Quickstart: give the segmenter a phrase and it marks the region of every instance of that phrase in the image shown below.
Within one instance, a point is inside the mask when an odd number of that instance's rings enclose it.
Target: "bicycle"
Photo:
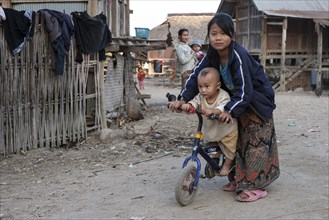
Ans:
[[[203,138],[202,129],[203,120],[201,111],[198,109],[190,108],[189,113],[196,113],[199,120],[197,130],[195,134],[193,149],[191,155],[186,157],[183,162],[182,171],[176,183],[175,188],[175,194],[176,200],[181,206],[185,206],[192,203],[197,193],[199,180],[200,178],[206,178],[210,179],[216,176],[220,172],[223,165],[225,161],[225,157],[223,153],[222,153],[218,144],[214,146],[204,146],[200,143]],[[200,174],[201,168],[202,167],[200,159],[197,157],[200,153],[201,157],[207,161],[207,163],[205,166],[205,174],[201,176]],[[232,181],[234,178],[233,166],[230,171],[229,176],[228,174],[229,181]],[[207,118],[210,120],[217,120],[219,115],[212,114]],[[220,158],[212,158],[210,155],[220,153]],[[195,162],[196,166],[192,164],[189,164],[190,161]]]

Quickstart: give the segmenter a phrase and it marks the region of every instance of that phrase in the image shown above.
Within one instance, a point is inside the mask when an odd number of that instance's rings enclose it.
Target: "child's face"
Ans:
[[[192,44],[192,49],[196,52],[200,51],[201,49],[202,48],[198,45],[194,44],[193,46]]]
[[[209,99],[211,99],[217,96],[220,88],[220,83],[217,79],[216,81],[215,73],[216,74],[218,73],[210,72],[207,75],[203,76],[199,75],[198,78],[198,86],[199,92],[202,96],[208,100]]]

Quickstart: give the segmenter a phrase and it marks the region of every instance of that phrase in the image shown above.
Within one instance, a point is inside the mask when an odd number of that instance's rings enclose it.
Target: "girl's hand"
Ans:
[[[233,123],[233,120],[231,114],[229,112],[223,111],[225,112],[221,112],[223,113],[219,115],[219,121],[227,123]]]
[[[179,107],[180,107],[184,104],[186,104],[186,102],[182,100],[177,101],[169,102],[168,103],[168,108],[174,112],[175,111],[177,112]]]
[[[184,111],[188,112],[191,106],[190,104],[182,104],[181,109]]]

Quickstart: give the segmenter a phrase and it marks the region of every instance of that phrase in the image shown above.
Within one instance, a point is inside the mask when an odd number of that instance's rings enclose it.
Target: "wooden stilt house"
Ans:
[[[313,85],[317,90],[328,89],[329,55],[329,2],[326,0],[234,0],[222,0],[217,12],[224,12],[229,14],[235,19],[237,35],[236,40],[242,45],[247,48],[254,57],[260,61],[265,68],[267,73],[272,81],[274,88],[278,91],[283,91],[292,90],[299,86],[309,90]]]

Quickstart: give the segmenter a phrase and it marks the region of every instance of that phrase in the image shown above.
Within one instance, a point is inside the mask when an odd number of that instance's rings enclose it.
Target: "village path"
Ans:
[[[196,199],[189,206],[181,207],[175,200],[174,187],[180,173],[183,159],[191,153],[191,146],[197,123],[195,115],[188,115],[181,113],[170,113],[166,107],[165,93],[169,92],[177,94],[179,90],[177,85],[167,84],[163,78],[146,79],[146,89],[141,93],[150,93],[152,98],[146,100],[148,106],[143,112],[144,120],[126,122],[126,129],[112,129],[105,138],[98,134],[91,135],[86,141],[61,149],[40,149],[20,154],[1,157],[0,196],[0,219],[8,220],[15,219],[119,219],[149,220],[161,219],[328,219],[328,190],[328,93],[326,92],[320,97],[315,96],[313,92],[295,92],[277,93],[276,100],[275,121],[279,148],[281,172],[280,177],[267,188],[269,195],[264,199],[251,203],[242,203],[235,201],[233,192],[223,192],[222,186],[227,183],[226,178],[201,179]]]

